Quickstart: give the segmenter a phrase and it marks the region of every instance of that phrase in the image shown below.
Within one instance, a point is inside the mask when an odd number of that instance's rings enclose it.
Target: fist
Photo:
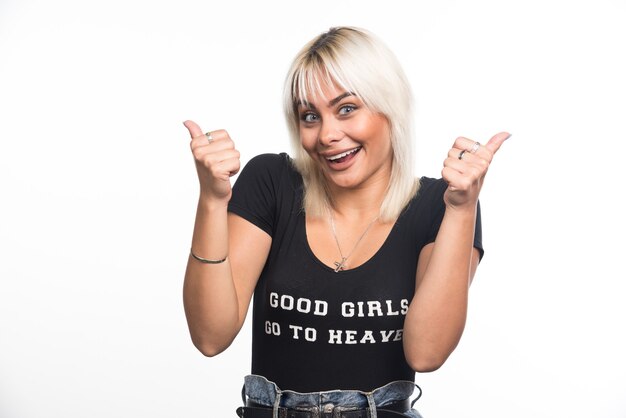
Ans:
[[[200,191],[201,195],[217,200],[229,201],[232,191],[230,177],[236,174],[240,168],[240,153],[236,149],[233,141],[225,130],[218,130],[205,134],[195,122],[189,120],[184,122],[184,126],[188,129],[191,139],[190,145],[193,155],[200,185]]]
[[[510,133],[502,132],[493,136],[484,146],[472,140],[462,137],[457,138],[449,152],[442,171],[442,176],[448,182],[448,187],[444,194],[444,201],[447,207],[458,208],[468,208],[475,207],[485,176],[494,156],[504,141],[510,137]]]

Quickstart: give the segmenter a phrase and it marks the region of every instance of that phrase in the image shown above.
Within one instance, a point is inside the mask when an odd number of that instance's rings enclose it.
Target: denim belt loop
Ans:
[[[282,396],[282,392],[276,386],[276,395],[273,407],[273,418],[279,418],[279,411],[280,403]]]
[[[423,392],[420,386],[414,383],[414,386],[419,390],[419,394],[418,395],[411,403],[411,408],[413,408],[415,403],[421,398]]]
[[[377,410],[376,405],[374,399],[373,392],[368,392],[366,395],[368,403],[370,413],[369,416],[371,418],[377,418]]]
[[[245,388],[246,390],[245,383],[242,388],[241,393],[242,400],[244,407],[246,404],[246,399],[247,401],[246,394]]]

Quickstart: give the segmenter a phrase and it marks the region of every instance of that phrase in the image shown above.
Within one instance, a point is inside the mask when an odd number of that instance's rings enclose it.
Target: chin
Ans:
[[[362,183],[357,176],[353,175],[348,175],[332,176],[326,175],[326,180],[331,184],[337,187],[342,188],[353,188],[358,187]]]

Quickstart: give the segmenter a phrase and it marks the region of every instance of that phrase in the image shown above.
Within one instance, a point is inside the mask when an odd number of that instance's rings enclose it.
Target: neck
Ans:
[[[340,217],[348,216],[354,219],[369,219],[378,215],[386,193],[388,180],[383,181],[381,180],[370,184],[353,189],[346,189],[335,186],[330,188],[330,192],[333,205],[332,209]]]

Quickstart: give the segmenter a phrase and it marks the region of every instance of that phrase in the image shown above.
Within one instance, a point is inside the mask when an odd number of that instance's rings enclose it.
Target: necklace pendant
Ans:
[[[339,262],[334,262],[334,265],[337,267],[334,269],[334,273],[335,272],[343,271],[347,266],[345,264],[347,257],[342,257],[341,261]]]

